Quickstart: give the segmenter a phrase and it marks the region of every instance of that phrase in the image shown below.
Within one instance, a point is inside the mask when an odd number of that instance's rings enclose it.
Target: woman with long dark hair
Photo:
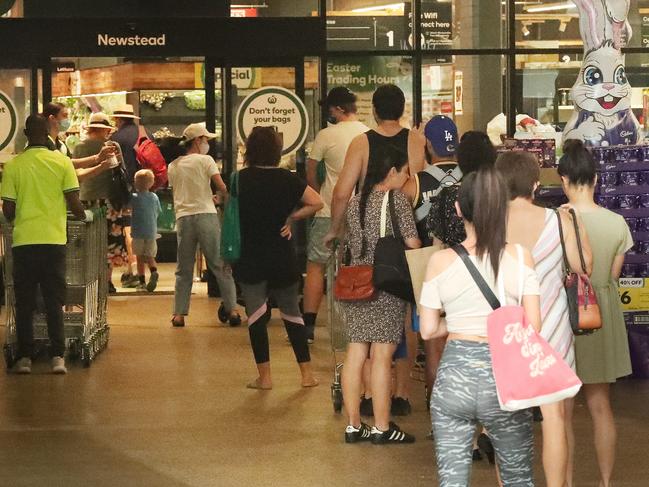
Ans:
[[[531,323],[538,331],[540,323],[539,285],[530,253],[522,247],[507,244],[506,231],[508,192],[504,182],[493,168],[484,168],[463,178],[456,209],[463,219],[467,237],[460,246],[436,252],[430,260],[420,300],[422,307],[420,332],[424,339],[447,337],[447,344],[440,363],[430,405],[435,442],[440,485],[444,487],[469,485],[472,461],[472,446],[476,423],[480,423],[488,430],[495,449],[504,486],[533,487],[533,444],[532,417],[529,411],[507,412],[500,409],[491,363],[491,356],[487,339],[487,317],[493,311],[458,253],[465,252],[492,289],[504,288],[503,305],[517,303],[522,287],[522,304]],[[523,282],[518,281],[522,265]],[[446,314],[445,321],[440,318],[442,309]]]
[[[609,487],[615,461],[616,429],[610,398],[610,386],[619,378],[631,374],[631,366],[628,339],[617,286],[626,252],[633,246],[633,239],[627,223],[623,217],[597,205],[594,201],[595,184],[597,179],[594,159],[581,141],[571,140],[564,145],[564,154],[560,161],[558,171],[562,179],[563,189],[569,200],[569,204],[579,212],[582,224],[589,239],[593,257],[591,281],[598,299],[602,320],[602,329],[590,335],[576,337],[575,344],[577,373],[583,384],[583,391],[593,424],[594,441],[599,470],[601,487]],[[568,399],[566,407],[570,458],[568,472],[568,485],[573,486],[572,458],[575,442],[574,434],[571,427],[574,399]]]
[[[384,291],[378,291],[370,301],[344,303],[350,341],[342,375],[342,385],[349,422],[345,434],[345,441],[351,443],[371,440],[374,444],[395,443],[410,443],[414,441],[414,437],[404,432],[394,423],[390,422],[391,384],[391,369],[392,357],[402,337],[408,303]],[[405,195],[398,191],[408,179],[407,156],[387,145],[377,150],[368,164],[366,176],[360,193],[351,199],[347,212],[347,234],[346,239],[352,258],[351,265],[373,264],[375,248],[380,235],[382,202],[387,191],[393,191],[394,205],[397,215],[392,215],[397,221],[406,246],[414,249],[422,246],[417,234],[411,207]],[[360,421],[360,401],[362,389],[362,370],[369,353],[371,360],[371,385],[375,425],[371,428]],[[392,230],[391,218],[387,218],[387,227]]]

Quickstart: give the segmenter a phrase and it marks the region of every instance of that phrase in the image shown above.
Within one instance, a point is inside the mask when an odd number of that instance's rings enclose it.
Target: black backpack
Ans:
[[[455,203],[458,199],[459,185],[455,185],[444,187],[437,196],[431,200],[432,204],[430,210],[425,218],[424,227],[429,237],[436,237],[446,245],[450,247],[454,246],[462,242],[466,237],[464,225],[460,217],[456,214]]]

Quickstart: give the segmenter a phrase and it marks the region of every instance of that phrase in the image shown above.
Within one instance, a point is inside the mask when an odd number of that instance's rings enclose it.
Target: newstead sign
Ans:
[[[108,34],[97,34],[97,45],[100,46],[166,46],[166,33],[159,36],[142,36],[138,35],[130,36],[112,36]]]

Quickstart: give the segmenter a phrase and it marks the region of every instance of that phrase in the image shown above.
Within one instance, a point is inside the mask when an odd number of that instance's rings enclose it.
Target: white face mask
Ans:
[[[204,141],[200,143],[199,148],[200,154],[205,155],[207,155],[209,151],[210,147],[208,142]]]

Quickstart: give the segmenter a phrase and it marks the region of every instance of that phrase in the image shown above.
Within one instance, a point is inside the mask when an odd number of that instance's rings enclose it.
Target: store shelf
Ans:
[[[607,163],[599,166],[599,171],[604,172],[615,172],[638,171],[649,171],[649,161],[629,160],[625,162],[611,163]],[[648,192],[649,191],[649,187],[647,187]]]

